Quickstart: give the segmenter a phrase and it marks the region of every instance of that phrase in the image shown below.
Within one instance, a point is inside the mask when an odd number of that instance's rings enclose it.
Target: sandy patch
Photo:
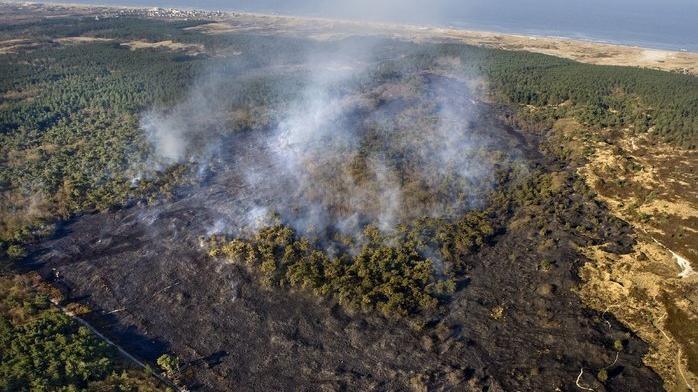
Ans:
[[[58,45],[72,45],[97,42],[110,42],[114,40],[110,39],[84,36],[83,36],[78,36],[74,37],[63,37],[50,40],[28,39],[17,39],[2,41],[0,41],[0,54],[15,53],[23,51],[31,50]]]
[[[692,276],[696,274],[695,270],[692,267],[689,261],[685,258],[671,251],[673,258],[681,269],[681,272],[677,275],[682,278],[687,278]]]
[[[206,24],[192,27],[185,28],[184,30],[207,32],[205,33],[216,34],[234,32],[239,31],[233,24],[220,22],[214,22]]]
[[[169,40],[153,42],[138,40],[131,41],[122,43],[121,45],[128,47],[132,50],[156,48],[167,49],[175,51],[184,51],[193,54],[204,53],[204,46],[200,44],[188,44],[176,42]]]
[[[112,39],[103,38],[84,36],[77,36],[75,37],[66,37],[54,39],[53,41],[62,44],[79,44],[83,43],[102,42],[110,42],[114,40]]]
[[[686,357],[679,338],[671,333],[666,327],[668,311],[666,304],[667,298],[674,298],[676,303],[681,304],[686,303],[684,279],[676,274],[676,266],[669,251],[645,237],[641,237],[631,254],[619,255],[606,252],[599,247],[592,247],[582,250],[591,261],[579,270],[583,283],[580,287],[580,294],[585,303],[600,312],[612,314],[650,344],[650,350],[643,359],[645,363],[659,373],[665,383],[665,388],[670,391],[687,391],[686,385],[695,383],[697,377],[687,369]],[[696,314],[694,309],[686,311]]]
[[[38,48],[46,44],[34,40],[24,39],[12,39],[10,40],[0,41],[0,54],[4,54],[17,53],[21,51],[26,50]]]
[[[693,204],[681,199],[674,201],[660,199],[656,199],[643,203],[643,205],[639,207],[639,211],[647,213],[665,213],[670,215],[674,215],[678,217],[685,218],[693,217],[698,218],[698,208]]]
[[[655,50],[643,50],[641,53],[641,60],[648,62],[661,62],[667,60],[671,56],[671,52],[667,51]]]

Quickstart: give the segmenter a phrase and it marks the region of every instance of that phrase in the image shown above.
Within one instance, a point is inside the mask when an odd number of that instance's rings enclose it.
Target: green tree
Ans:
[[[175,356],[168,354],[164,354],[158,357],[156,362],[161,369],[166,373],[168,377],[175,377],[179,372],[180,367],[179,358]]]

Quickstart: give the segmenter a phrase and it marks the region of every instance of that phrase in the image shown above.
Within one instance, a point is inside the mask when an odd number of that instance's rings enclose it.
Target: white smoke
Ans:
[[[185,126],[179,117],[157,112],[151,112],[144,115],[141,121],[141,126],[154,149],[156,156],[161,159],[166,163],[174,163],[181,162],[186,155],[187,149],[187,135]]]
[[[271,129],[257,130],[251,135],[232,135],[227,117],[234,107],[226,106],[225,95],[234,93],[221,89],[220,79],[209,77],[207,82],[198,84],[187,99],[169,109],[151,111],[142,116],[141,125],[153,148],[155,160],[161,165],[196,161],[200,171],[210,170],[209,161],[218,160],[236,176],[222,176],[218,181],[235,177],[235,183],[218,184],[232,189],[224,199],[202,201],[215,217],[207,230],[207,235],[255,230],[273,221],[272,214],[278,213],[281,221],[304,233],[322,234],[328,230],[354,236],[367,224],[373,224],[387,232],[399,224],[422,216],[449,217],[479,205],[482,194],[492,186],[493,166],[486,158],[488,139],[473,131],[471,125],[478,117],[475,99],[460,78],[477,76],[462,74],[458,61],[443,61],[436,69],[425,73],[409,71],[392,81],[378,80],[373,72],[379,63],[375,40],[337,42],[333,50],[311,54],[301,66],[306,72],[302,91],[291,101],[275,107],[274,125]],[[353,162],[360,168],[352,172]],[[356,80],[370,80],[362,84]]]
[[[171,107],[163,108],[155,108],[146,112],[141,115],[140,126],[153,149],[152,164],[159,169],[170,164],[192,161],[205,161],[211,158],[217,147],[216,141],[227,133],[229,126],[228,122],[229,110],[226,97],[234,95],[238,92],[221,89],[221,76],[214,72],[209,72],[196,80],[185,100]]]

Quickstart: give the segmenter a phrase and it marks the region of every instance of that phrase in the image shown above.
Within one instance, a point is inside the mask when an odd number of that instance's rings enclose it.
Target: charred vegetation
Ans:
[[[562,117],[575,117],[591,128],[633,126],[637,134],[658,130],[649,137],[691,147],[695,145],[695,110],[682,110],[695,100],[695,78],[652,71],[585,65],[544,56],[451,44],[417,43],[361,37],[317,42],[281,37],[235,33],[214,37],[187,29],[201,22],[174,23],[124,19],[101,24],[86,20],[52,33],[67,36],[88,31],[103,39],[166,38],[207,48],[200,56],[163,49],[127,49],[113,42],[41,48],[4,56],[0,126],[3,156],[0,180],[3,201],[0,251],[18,267],[36,270],[63,293],[62,303],[74,302],[89,306],[85,318],[130,352],[154,364],[191,389],[208,390],[407,390],[571,390],[581,384],[597,390],[658,390],[662,380],[642,362],[648,346],[613,318],[588,309],[578,298],[578,269],[588,260],[579,249],[595,245],[618,256],[630,252],[635,242],[631,226],[611,214],[577,172],[587,153],[561,145],[553,124]],[[3,29],[4,35],[45,34],[55,23]]]

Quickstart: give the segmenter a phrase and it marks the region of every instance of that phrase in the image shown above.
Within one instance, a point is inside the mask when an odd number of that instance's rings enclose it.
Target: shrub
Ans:
[[[8,247],[7,251],[6,251],[8,256],[12,259],[20,259],[26,257],[27,253],[24,247],[14,244]]]
[[[451,224],[441,220],[423,219],[413,227],[402,230],[395,237],[385,238],[375,226],[367,226],[361,236],[363,243],[352,257],[347,256],[331,257],[325,252],[313,246],[308,239],[298,237],[292,229],[280,224],[263,228],[251,240],[211,238],[209,254],[213,257],[223,257],[235,263],[243,262],[258,273],[263,284],[270,286],[292,287],[310,290],[319,295],[331,296],[348,308],[366,311],[376,310],[389,317],[398,316],[402,317],[434,310],[441,300],[445,300],[455,291],[454,268],[445,269],[437,274],[432,260],[423,256],[430,243],[436,244],[444,252],[439,256],[449,263],[457,263],[460,257],[483,245],[486,237],[495,231],[481,213],[474,212]],[[433,233],[425,237],[421,233]]]
[[[179,371],[180,366],[178,357],[167,354],[164,354],[157,358],[156,362],[161,369],[169,376],[167,377],[172,377],[176,375]]]

